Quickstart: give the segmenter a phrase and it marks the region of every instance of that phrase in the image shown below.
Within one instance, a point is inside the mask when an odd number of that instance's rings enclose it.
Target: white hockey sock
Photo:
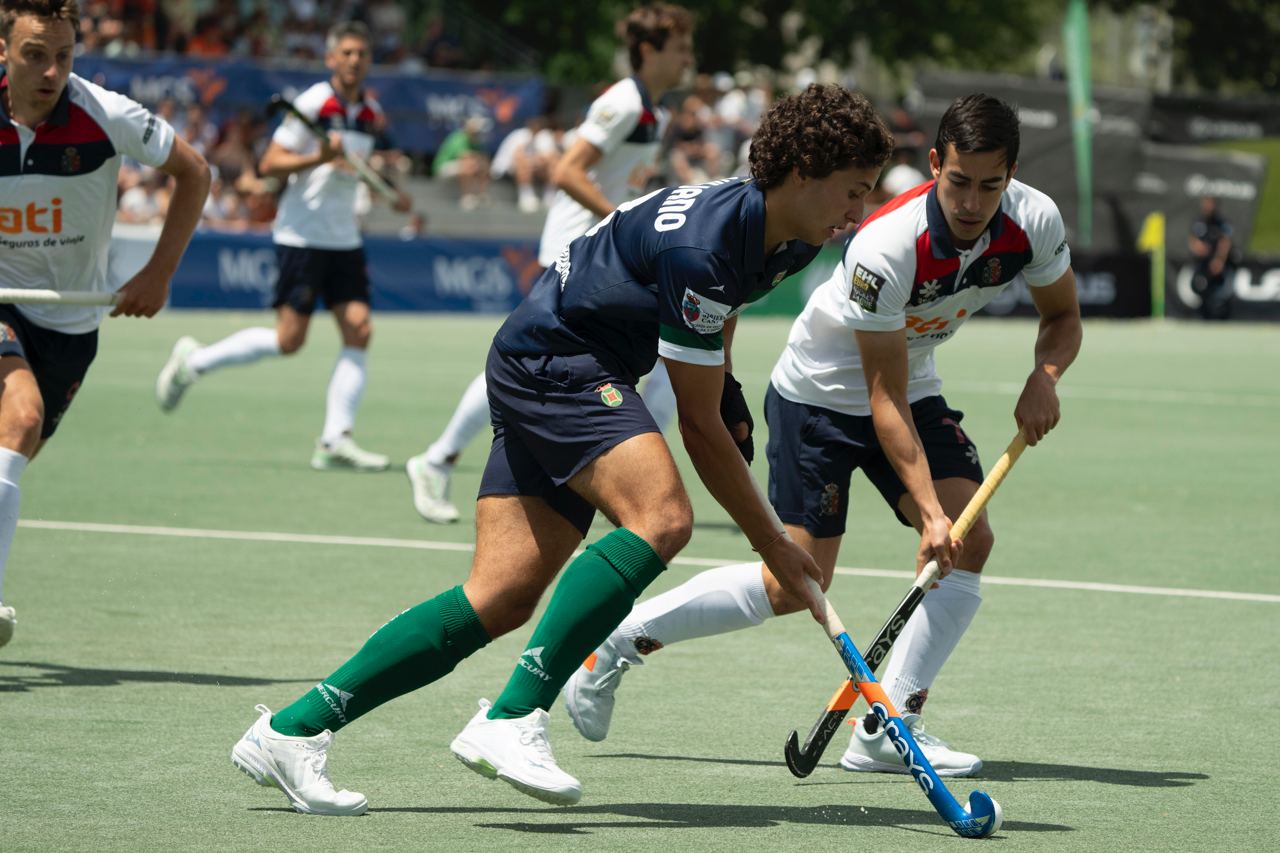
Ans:
[[[356,412],[363,394],[366,382],[366,350],[352,347],[343,347],[340,351],[327,391],[325,424],[321,436],[322,444],[331,447],[352,431]]]
[[[637,649],[644,649],[645,653],[684,640],[724,633],[757,625],[774,614],[767,595],[759,561],[720,567],[700,573],[676,588],[637,604],[612,635],[614,639],[621,638],[620,650],[632,663],[639,660]]]
[[[6,448],[0,448],[0,601],[3,601],[3,583],[9,550],[15,533],[19,515],[20,497],[19,480],[29,460],[24,455]]]
[[[660,359],[649,375],[641,396],[660,430],[666,432],[676,414],[676,400],[665,365]]]
[[[929,688],[969,626],[981,602],[980,574],[956,569],[940,582],[938,588],[929,591],[895,643],[893,652],[882,681],[889,698],[900,713],[908,713],[907,702],[913,694]]]
[[[426,451],[427,462],[438,467],[450,468],[458,456],[490,420],[490,413],[485,376],[483,372],[470,383],[442,434]]]
[[[260,327],[254,327],[240,331],[210,345],[197,349],[188,357],[187,364],[198,375],[227,366],[250,363],[265,357],[279,356],[281,352],[277,333],[275,329]]]

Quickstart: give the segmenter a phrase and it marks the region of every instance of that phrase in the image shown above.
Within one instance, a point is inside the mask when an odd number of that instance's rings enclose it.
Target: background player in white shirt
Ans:
[[[350,435],[366,382],[366,357],[371,335],[368,274],[356,216],[358,178],[343,155],[368,159],[385,120],[380,106],[362,89],[372,61],[368,28],[358,22],[344,22],[329,29],[325,62],[332,72],[330,80],[313,85],[294,101],[299,111],[330,131],[326,140],[320,141],[294,116],[287,117],[277,129],[259,167],[264,176],[289,179],[273,227],[279,270],[274,305],[277,310],[277,328],[252,327],[203,348],[194,338],[181,337],[157,379],[156,398],[163,411],[171,411],[198,377],[219,368],[297,352],[304,345],[317,296],[321,296],[337,322],[343,343],[327,392],[325,423],[310,463],[317,470],[344,468],[370,472],[388,468],[388,457],[361,449]],[[412,203],[401,192],[394,209],[407,213]]]
[[[564,248],[636,193],[632,174],[655,165],[670,116],[656,104],[666,92],[678,85],[693,62],[692,43],[693,17],[686,8],[656,3],[632,11],[620,24],[634,75],[616,83],[592,103],[583,122],[573,132],[573,141],[559,161],[552,178],[559,188],[546,220],[539,247],[539,264],[545,268],[553,265]],[[489,408],[483,371],[469,386],[441,436],[424,453],[410,459],[405,467],[412,485],[415,508],[428,521],[447,524],[458,520],[458,511],[448,498],[448,480],[461,452],[489,422]],[[643,397],[659,426],[667,424],[675,413],[675,397],[661,363],[649,376]]]
[[[963,414],[946,406],[932,352],[976,311],[1012,284],[1026,282],[1041,318],[1034,349],[1034,365],[1012,414],[1032,446],[1058,424],[1060,412],[1055,384],[1079,352],[1082,325],[1061,215],[1049,197],[1013,179],[1019,142],[1018,116],[1009,105],[987,95],[973,95],[957,100],[943,116],[930,160],[934,181],[911,190],[878,209],[857,231],[833,277],[815,292],[793,326],[788,343],[774,370],[765,406],[769,424],[770,500],[790,535],[809,550],[830,583],[845,526],[851,472],[861,467],[901,520],[921,532],[916,571],[934,557],[948,575],[925,598],[900,636],[882,683],[940,775],[968,775],[981,769],[981,760],[924,733],[918,716],[934,679],[967,628],[980,603],[979,576],[995,541],[984,512],[960,548],[948,531],[983,479],[976,449],[959,425]],[[644,655],[677,641],[740,629],[804,608],[757,561],[713,569],[662,595],[641,603],[565,686],[566,709],[584,737],[601,741],[607,734],[619,678]],[[841,765],[850,770],[907,772],[884,733],[867,720],[856,729]]]
[[[6,244],[0,252],[0,279],[6,287],[83,291],[108,291],[107,258],[116,204],[116,184],[124,155],[173,175],[176,184],[162,234],[148,263],[121,288],[113,315],[152,317],[165,303],[171,278],[197,224],[209,189],[210,172],[203,158],[175,136],[171,126],[136,103],[72,75],[80,8],[75,0],[6,0],[0,13],[0,191],[0,213],[6,220]],[[0,304],[0,586],[18,518],[20,474],[57,427],[97,352],[97,329],[106,309],[55,304],[20,307]],[[10,641],[16,621],[14,608],[0,604],[0,647]]]

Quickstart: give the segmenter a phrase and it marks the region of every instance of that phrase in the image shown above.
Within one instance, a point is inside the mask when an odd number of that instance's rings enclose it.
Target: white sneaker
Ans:
[[[335,735],[327,730],[312,737],[294,737],[278,734],[270,726],[272,712],[262,704],[255,707],[262,714],[232,749],[231,758],[233,765],[249,776],[259,785],[278,787],[285,795],[298,813],[338,816],[354,816],[363,814],[368,806],[365,795],[345,790],[335,790],[326,768],[327,752]]]
[[[611,639],[605,641],[573,674],[562,689],[566,709],[575,728],[588,740],[598,742],[606,739],[615,703],[615,692],[623,675],[633,664],[620,654]],[[643,661],[636,661],[634,665],[642,665]]]
[[[557,805],[572,805],[580,800],[582,791],[580,782],[556,766],[546,734],[547,712],[541,708],[520,719],[487,719],[490,702],[481,698],[478,711],[451,744],[451,751],[466,766],[486,777],[502,779],[524,793],[545,802]]]
[[[386,470],[390,464],[389,456],[367,451],[359,447],[350,436],[345,436],[333,446],[326,446],[322,441],[318,441],[310,463],[314,470],[329,470],[344,469],[362,472],[376,472]]]
[[[849,746],[839,762],[841,767],[850,771],[898,773],[905,774],[909,772],[881,726],[874,734],[866,734],[864,722],[860,720],[854,730]],[[921,715],[907,713],[902,719],[939,777],[960,777],[973,775],[982,769],[982,760],[976,756],[951,749],[947,743],[925,731]]]
[[[0,604],[0,647],[4,646],[12,639],[16,624],[16,612],[13,607]]]
[[[199,377],[187,364],[187,360],[194,351],[200,348],[199,342],[193,337],[185,336],[178,339],[174,346],[168,359],[157,377],[155,391],[157,402],[162,411],[168,412],[176,408],[184,393]]]
[[[430,463],[423,454],[409,459],[405,469],[411,484],[415,509],[426,521],[443,524],[456,522],[459,518],[459,511],[448,499],[450,476],[449,469]]]

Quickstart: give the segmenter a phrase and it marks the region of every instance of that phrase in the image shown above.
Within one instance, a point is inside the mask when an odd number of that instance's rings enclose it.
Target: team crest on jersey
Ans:
[[[850,300],[865,310],[870,311],[875,311],[881,289],[885,283],[884,278],[872,272],[860,264],[856,264],[851,277]]]
[[[68,147],[64,149],[61,162],[61,169],[64,174],[77,174],[81,169],[81,159],[78,150],[74,147]]]
[[[984,285],[991,285],[999,283],[1002,269],[1001,260],[996,257],[991,257],[987,262],[982,274],[982,280]]]
[[[18,339],[11,326],[7,324],[0,323],[0,344],[11,343],[19,343]]]
[[[704,335],[714,334],[721,331],[727,317],[732,316],[733,310],[730,306],[717,302],[686,288],[681,303],[682,316],[686,325],[695,332]]]
[[[833,516],[837,514],[839,509],[840,498],[839,487],[834,483],[828,483],[823,488],[823,492],[820,501],[819,515],[824,516]]]
[[[620,390],[613,387],[611,383],[607,383],[595,389],[600,393],[601,401],[607,406],[611,408],[616,408],[622,405],[623,401],[623,396]]]

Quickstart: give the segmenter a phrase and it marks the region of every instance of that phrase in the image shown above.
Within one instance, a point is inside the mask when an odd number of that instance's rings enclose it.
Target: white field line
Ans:
[[[1149,388],[1109,388],[1071,385],[1069,380],[1057,388],[1060,397],[1069,398],[1137,403],[1185,405],[1201,405],[1219,407],[1245,407],[1280,408],[1280,395],[1236,393]],[[989,382],[956,380],[945,382],[944,391],[955,390],[968,393],[982,393],[1016,397],[1023,391],[1023,384],[1014,382]]]
[[[239,531],[36,520],[19,520],[19,526],[30,529],[130,535],[315,545],[393,548],[434,551],[471,552],[473,544],[411,539],[320,535],[262,531]],[[991,585],[1065,589],[1069,590],[1274,603],[1280,603],[1280,595],[1210,590],[1184,589],[1042,579],[1003,578],[984,574],[983,583]],[[897,570],[837,567],[837,575],[910,580],[914,573]],[[677,557],[672,563],[697,567],[715,567],[743,560]]]

